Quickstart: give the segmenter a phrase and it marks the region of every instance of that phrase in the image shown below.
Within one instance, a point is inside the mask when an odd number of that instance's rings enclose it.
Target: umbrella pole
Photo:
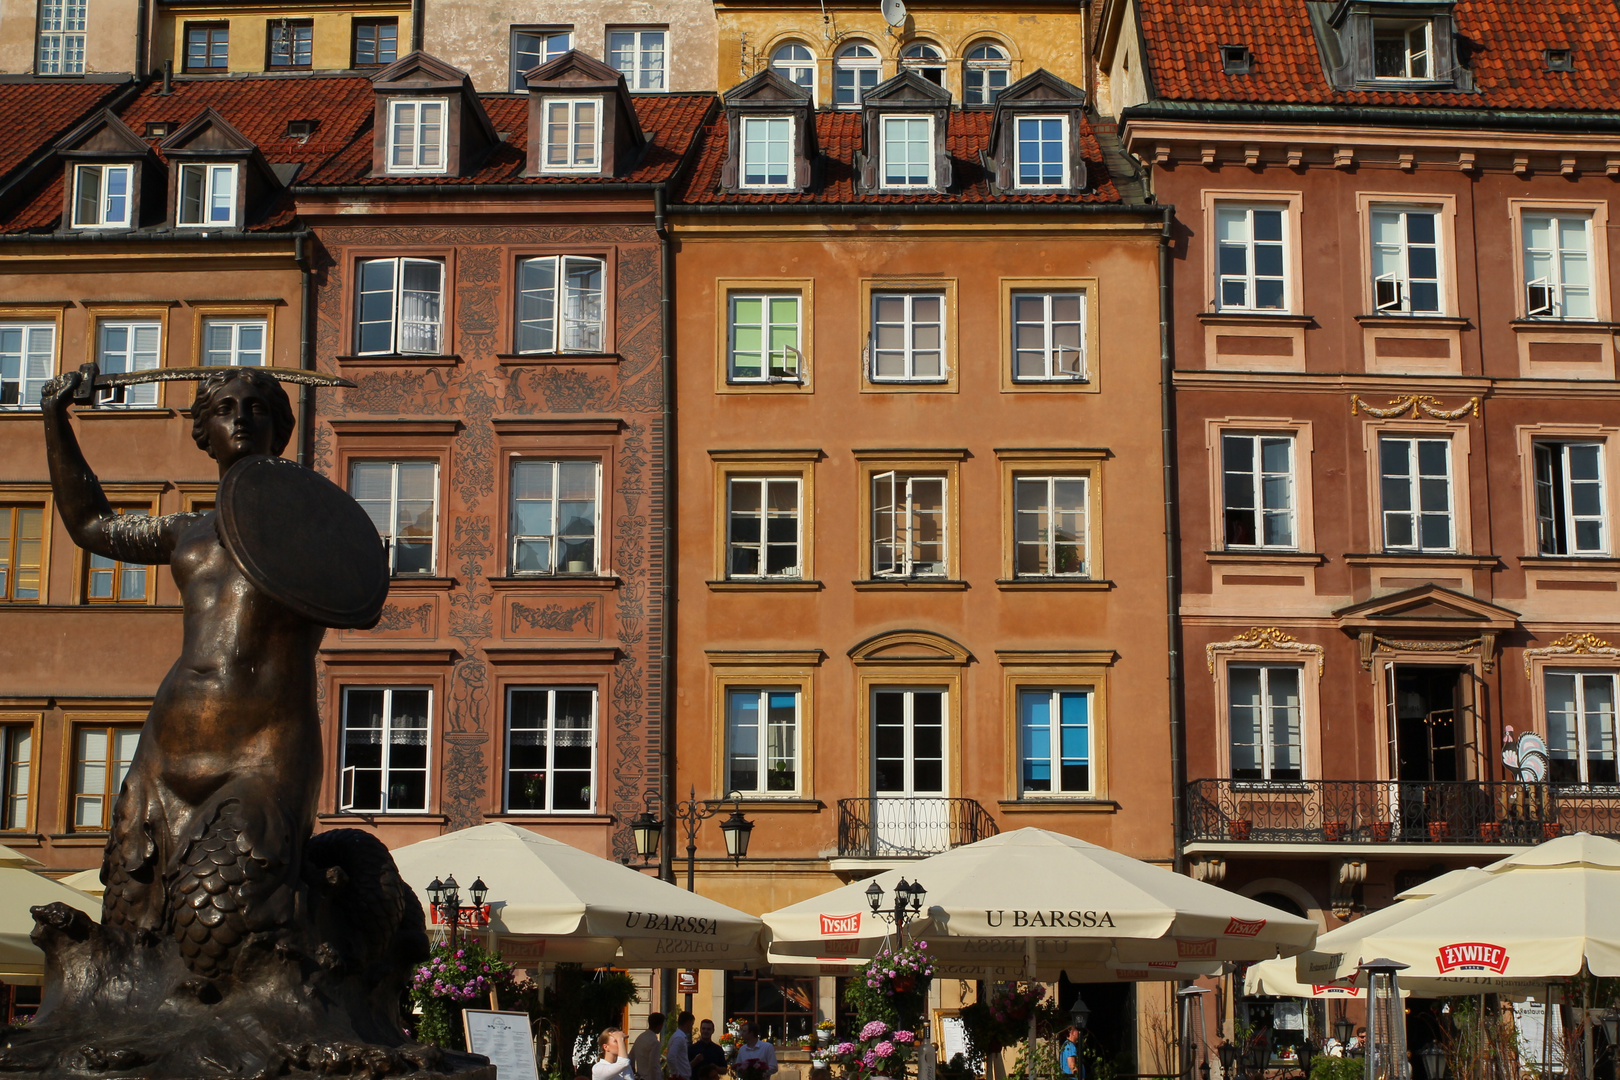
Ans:
[[[1589,978],[1585,983],[1585,990],[1583,1002],[1583,1018],[1582,1025],[1583,1031],[1585,1076],[1586,1080],[1593,1080],[1593,1058],[1594,1054],[1593,1039],[1593,1026],[1591,1022],[1592,995],[1592,983]]]
[[[1036,1080],[1036,1039],[1037,1033],[1035,1012],[1032,1008],[1028,1022],[1027,1043],[1027,1061],[1026,1072],[1027,1080]],[[1035,979],[1036,969],[1036,947],[1033,937],[1025,939],[1025,975],[1032,983]]]

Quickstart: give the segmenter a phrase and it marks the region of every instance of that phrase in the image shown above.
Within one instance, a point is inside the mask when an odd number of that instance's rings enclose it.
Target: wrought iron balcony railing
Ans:
[[[877,796],[838,800],[838,853],[840,857],[904,857],[932,855],[997,834],[998,828],[988,812],[974,799],[926,796]]]
[[[1239,841],[1285,843],[1405,843],[1526,844],[1578,831],[1620,836],[1620,786],[1489,781],[1410,782],[1406,781],[1268,781],[1205,779],[1188,784],[1186,809],[1188,841]]]

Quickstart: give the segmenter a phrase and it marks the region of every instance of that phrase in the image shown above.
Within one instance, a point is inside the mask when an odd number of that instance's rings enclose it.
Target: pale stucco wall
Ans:
[[[134,71],[138,0],[87,0],[86,74],[130,72]],[[38,7],[38,0],[0,0],[0,74],[28,74],[34,71]]]
[[[513,27],[573,28],[574,47],[599,59],[606,60],[606,28],[667,28],[666,57],[669,91],[711,90],[715,85],[716,55],[716,21],[711,0],[611,0],[544,3],[534,0],[425,0],[425,50],[470,73],[479,92],[504,92],[511,87],[509,35]]]

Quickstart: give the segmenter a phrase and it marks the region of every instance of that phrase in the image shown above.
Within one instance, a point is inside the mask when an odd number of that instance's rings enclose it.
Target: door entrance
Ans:
[[[1474,825],[1476,793],[1460,781],[1475,778],[1471,754],[1476,745],[1474,698],[1471,669],[1452,666],[1390,664],[1388,668],[1388,733],[1390,741],[1391,815],[1402,840],[1418,842],[1470,835]]]
[[[881,689],[873,691],[873,811],[871,818],[876,848],[879,854],[934,854],[948,849],[950,834],[950,815],[945,793],[945,740],[946,692],[940,688],[920,689]]]

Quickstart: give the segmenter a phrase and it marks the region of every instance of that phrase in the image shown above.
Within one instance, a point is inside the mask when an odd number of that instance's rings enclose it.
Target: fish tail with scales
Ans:
[[[215,979],[229,970],[235,949],[251,931],[249,908],[254,892],[261,896],[283,875],[261,851],[255,851],[253,830],[240,802],[233,800],[222,803],[211,817],[201,823],[181,856],[171,897],[171,923],[183,959],[196,975]]]

